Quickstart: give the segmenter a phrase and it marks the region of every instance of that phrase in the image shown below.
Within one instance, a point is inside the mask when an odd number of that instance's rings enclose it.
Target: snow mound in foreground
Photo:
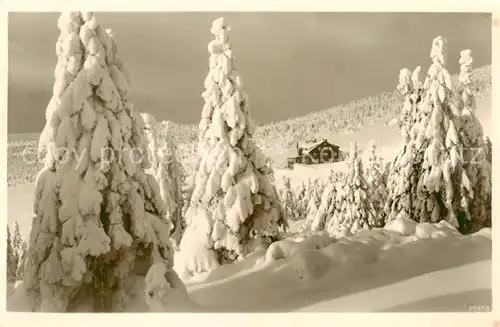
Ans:
[[[388,285],[427,273],[487,259],[491,254],[491,228],[486,228],[474,234],[464,236],[446,222],[433,224],[421,223],[415,225],[414,234],[408,235],[407,219],[393,222],[393,227],[362,230],[351,236],[335,239],[323,233],[311,233],[295,236],[273,243],[267,250],[254,253],[234,264],[221,266],[196,278],[182,281],[175,271],[155,272],[163,275],[170,286],[162,291],[165,280],[152,278],[148,285],[149,278],[137,277],[126,281],[125,291],[128,299],[124,312],[162,311],[167,312],[195,312],[215,310],[243,311],[281,308],[292,311],[312,305],[314,301],[306,298],[317,296],[326,299],[336,299],[349,293],[352,287],[366,290],[383,285]],[[22,283],[18,283],[7,301],[9,311],[26,311],[26,302],[23,292]],[[147,295],[151,289],[156,290],[153,306],[149,303]],[[93,308],[81,304],[75,311],[88,312]],[[328,304],[329,309],[337,311],[339,307],[332,307]],[[440,249],[439,254],[434,253],[436,248]],[[380,308],[384,307],[384,303],[379,303]],[[318,296],[319,289],[323,294]]]
[[[294,270],[296,278],[300,280],[307,281],[317,279],[325,275],[331,268],[331,263],[330,259],[322,251],[307,249],[297,253],[291,257],[289,262],[284,267],[290,266],[292,270]]]
[[[398,217],[383,228],[363,229],[353,235],[337,238],[330,237],[323,233],[299,235],[271,244],[266,253],[264,261],[267,265],[273,263],[275,271],[287,271],[299,281],[311,281],[322,277],[335,267],[364,266],[376,264],[381,260],[400,255],[404,255],[407,244],[418,242],[421,246],[417,247],[423,252],[429,251],[429,247],[423,245],[423,241],[427,239],[435,239],[445,237],[459,238],[464,236],[450,224],[444,221],[435,224],[427,223],[418,223],[405,217]],[[491,232],[485,229],[474,235],[482,235],[491,237]]]
[[[209,241],[211,231],[213,222],[209,215],[204,211],[200,211],[193,219],[190,228],[185,231],[180,243],[180,251],[175,252],[174,269],[183,279],[190,277],[191,272],[200,273],[211,271],[220,266],[213,251],[209,249],[206,245]]]
[[[378,241],[374,241],[372,245],[352,238],[343,238],[323,249],[322,252],[328,257],[329,257],[333,265],[350,264],[363,265],[377,262],[377,256],[381,246]]]
[[[417,225],[414,233],[417,237],[425,239],[426,238],[433,238],[451,236],[461,236],[461,233],[449,223],[445,221],[442,221],[436,224],[426,223],[421,223]]]
[[[303,281],[311,281],[322,277],[334,267],[342,265],[364,265],[374,263],[377,261],[378,250],[377,246],[369,245],[359,241],[347,238],[343,238],[319,248],[312,248],[308,246],[299,247],[301,244],[295,248],[301,249],[291,256],[289,260],[283,265],[282,269],[289,269],[293,271],[297,279]]]
[[[187,288],[174,270],[165,271],[160,265],[157,267],[153,266],[149,271],[146,278],[139,276],[133,276],[124,281],[125,301],[123,308],[123,312],[191,312],[203,311],[200,307],[189,298]],[[28,304],[26,292],[22,282],[18,282],[15,286],[11,285],[9,287],[15,290],[8,296],[7,307],[8,311],[26,312],[32,310]],[[93,312],[93,308],[88,299],[82,299],[77,301],[73,306],[72,312]]]
[[[270,245],[266,253],[265,260],[266,263],[291,257],[293,255],[302,251],[314,249],[319,250],[325,247],[334,242],[334,239],[330,237],[324,233],[317,233],[308,235],[296,236],[280,241],[275,242]]]
[[[405,217],[400,217],[388,222],[384,227],[384,229],[402,234],[402,235],[407,236],[415,234],[416,227],[418,223],[415,221],[409,218]]]

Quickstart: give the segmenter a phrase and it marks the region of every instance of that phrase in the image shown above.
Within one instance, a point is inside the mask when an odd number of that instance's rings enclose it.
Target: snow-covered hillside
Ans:
[[[329,141],[338,145],[342,148],[347,148],[351,142],[359,142],[363,150],[362,157],[365,161],[369,155],[368,146],[371,140],[376,141],[378,155],[382,157],[386,163],[394,159],[403,144],[403,138],[399,130],[395,128],[382,123],[378,123],[366,126],[359,130],[350,132],[348,131],[335,134],[330,137]],[[282,176],[290,177],[292,188],[309,179],[313,180],[317,178],[323,180],[327,179],[331,170],[345,172],[348,167],[345,162],[327,164],[305,165],[296,164],[293,170],[287,169],[275,168],[277,185],[281,187]],[[493,132],[492,128],[491,97],[476,100],[477,104],[476,114],[482,125],[484,135],[491,137]],[[275,162],[283,162],[286,158],[287,152],[280,152],[278,148],[276,151],[269,152],[269,156],[271,156]]]
[[[388,311],[431,312],[448,311],[452,312],[486,310],[491,309],[491,252],[492,246],[490,229],[485,229],[473,235],[461,236],[446,224],[422,224],[410,227],[404,222],[384,228],[361,232],[349,238],[334,240],[322,234],[295,237],[279,242],[279,251],[274,247],[269,250],[257,252],[238,263],[223,266],[185,281],[188,293],[173,292],[167,308],[172,311],[233,312],[367,312]],[[31,209],[25,203],[30,203],[33,192],[32,184],[9,189],[9,224],[20,217],[21,235],[28,235],[31,223]],[[141,311],[146,310],[141,291],[144,287],[139,280],[135,286],[135,297],[129,304],[128,311]],[[13,297],[9,303],[9,310],[20,306]],[[406,236],[397,232],[406,230]]]

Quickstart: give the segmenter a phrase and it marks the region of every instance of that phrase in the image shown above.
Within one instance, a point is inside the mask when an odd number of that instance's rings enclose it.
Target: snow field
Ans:
[[[275,243],[265,252],[261,251],[237,263],[220,267],[213,271],[185,280],[190,298],[206,310],[218,312],[226,311],[265,312],[296,311],[355,311],[362,307],[369,311],[403,305],[408,302],[425,299],[425,292],[418,294],[418,300],[404,293],[380,298],[369,305],[363,302],[357,306],[348,296],[355,293],[387,286],[429,274],[437,274],[440,269],[454,275],[459,274],[461,266],[470,265],[463,269],[470,272],[477,270],[478,277],[469,274],[469,285],[454,285],[454,292],[491,289],[491,279],[483,279],[489,272],[484,270],[491,261],[491,229],[485,229],[475,234],[464,236],[458,235],[456,230],[445,224],[416,224],[414,234],[408,233],[413,229],[407,221],[402,219],[391,227],[363,230],[349,237],[337,239],[330,238],[322,234],[294,237]],[[440,283],[434,283],[432,296],[445,296],[451,287],[448,282],[445,293],[439,293]],[[337,299],[331,306],[321,302],[331,299]],[[343,302],[344,296],[350,307]],[[429,277],[422,277],[424,282]],[[419,308],[426,308],[421,303]],[[404,300],[397,301],[398,296]],[[430,291],[428,285],[424,288]]]

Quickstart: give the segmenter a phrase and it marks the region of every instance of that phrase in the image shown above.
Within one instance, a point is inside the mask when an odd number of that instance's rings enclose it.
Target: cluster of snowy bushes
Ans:
[[[362,229],[368,229],[382,226],[398,217],[407,217],[419,222],[438,222],[444,220],[464,233],[473,232],[491,226],[491,141],[483,136],[481,124],[475,115],[475,101],[472,80],[472,59],[470,50],[463,50],[460,55],[461,70],[457,86],[453,87],[451,76],[446,69],[445,38],[437,37],[433,42],[430,55],[432,62],[424,82],[419,80],[420,66],[412,72],[407,69],[401,70],[398,90],[404,98],[401,113],[392,123],[400,128],[406,143],[392,163],[384,165],[381,158],[377,157],[374,147],[366,171],[359,156],[358,145],[353,143],[348,159],[349,173],[324,189],[319,210],[304,223],[306,229],[327,231],[331,235],[351,235]]]

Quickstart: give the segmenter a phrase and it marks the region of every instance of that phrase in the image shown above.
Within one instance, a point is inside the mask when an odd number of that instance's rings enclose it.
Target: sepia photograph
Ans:
[[[492,312],[492,28],[492,12],[237,12],[100,11],[8,12],[7,141],[6,303],[8,312],[101,313],[189,312],[194,313],[367,313]]]

